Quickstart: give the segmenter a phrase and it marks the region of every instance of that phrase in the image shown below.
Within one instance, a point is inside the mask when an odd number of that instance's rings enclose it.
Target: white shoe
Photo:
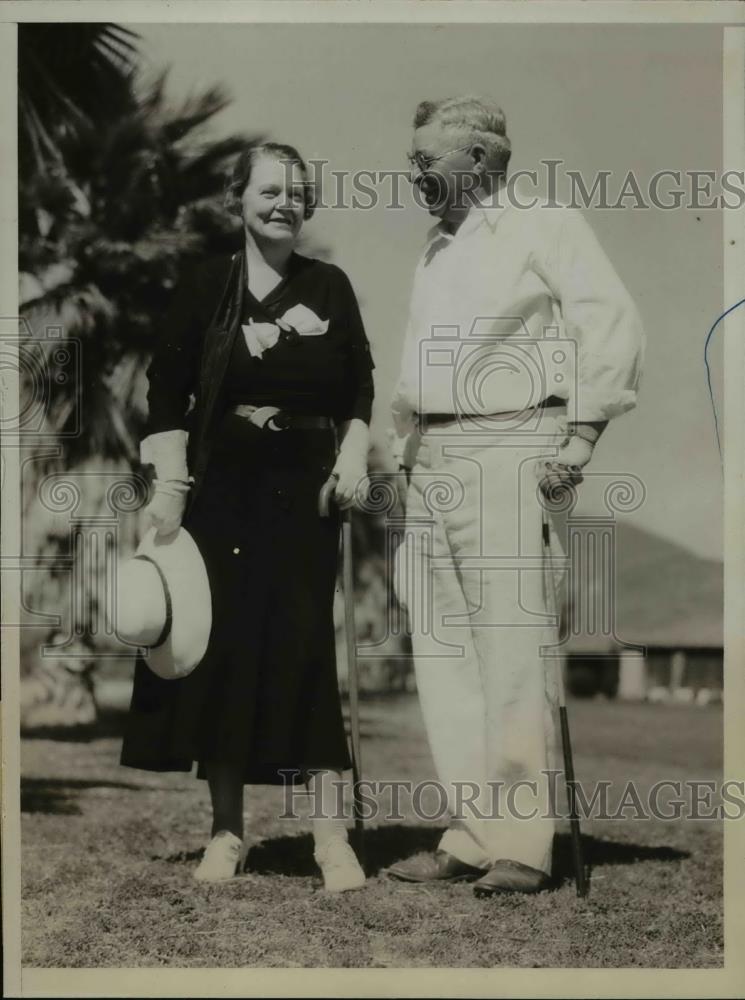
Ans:
[[[194,878],[199,881],[210,882],[217,882],[231,879],[242,871],[247,852],[247,845],[228,830],[220,830],[211,840],[206,848],[202,859],[194,874]]]
[[[324,888],[331,892],[341,892],[361,888],[365,883],[366,878],[354,852],[348,842],[340,837],[332,837],[314,853],[314,857],[322,872],[324,881]]]

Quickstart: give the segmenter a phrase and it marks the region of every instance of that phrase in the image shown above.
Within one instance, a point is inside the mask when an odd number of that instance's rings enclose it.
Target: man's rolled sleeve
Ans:
[[[547,277],[560,304],[567,337],[577,344],[577,361],[573,391],[572,408],[576,420],[588,422],[608,420],[633,408],[636,404],[645,344],[645,339],[640,317],[634,304],[588,224],[576,209],[562,209],[557,238],[547,266]]]

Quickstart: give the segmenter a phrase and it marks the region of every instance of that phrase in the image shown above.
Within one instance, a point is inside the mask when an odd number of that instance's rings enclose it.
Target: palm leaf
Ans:
[[[171,143],[177,142],[202,127],[230,104],[230,99],[222,87],[214,87],[200,95],[188,99],[176,111],[168,114],[168,119],[164,121],[161,130],[164,141]]]
[[[139,37],[129,29],[110,23],[85,24],[67,23],[21,23],[18,27],[19,156],[22,167],[43,170],[47,162],[60,162],[59,142],[64,135],[113,114],[132,100],[130,82],[136,63],[137,52],[135,40]]]
[[[75,84],[66,90],[67,129],[49,128],[42,113],[34,137],[43,169],[26,173],[20,193],[24,233],[21,243],[23,266],[41,279],[41,287],[31,290],[23,312],[35,322],[54,320],[83,342],[86,421],[83,434],[63,442],[70,462],[99,454],[132,461],[132,442],[141,431],[144,416],[143,373],[162,316],[185,258],[231,249],[239,228],[221,205],[226,173],[230,161],[249,141],[248,137],[234,135],[210,142],[205,128],[229,101],[219,86],[174,105],[167,99],[165,72],[139,94],[128,78],[129,96],[99,120],[94,102],[83,103]],[[135,51],[131,34],[115,32],[77,32],[78,43],[87,47],[90,64],[99,69],[119,45],[124,69]],[[54,426],[61,432],[76,415],[69,388],[52,386]],[[54,34],[45,32],[25,65],[32,66]],[[35,79],[39,90],[60,67],[54,61]],[[60,155],[58,168],[49,169],[50,155]],[[31,118],[38,107],[25,96]]]

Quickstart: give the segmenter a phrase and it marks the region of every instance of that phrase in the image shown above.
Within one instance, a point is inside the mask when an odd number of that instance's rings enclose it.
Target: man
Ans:
[[[414,124],[410,179],[438,224],[430,232],[415,274],[400,380],[394,397],[395,449],[407,474],[405,538],[397,554],[396,588],[410,618],[417,684],[432,754],[452,818],[435,854],[420,854],[391,866],[388,875],[411,882],[474,880],[477,895],[540,891],[549,885],[553,831],[550,771],[554,746],[551,679],[540,649],[556,642],[556,624],[548,617],[541,558],[541,494],[577,483],[608,420],[635,406],[644,339],[635,307],[580,212],[559,206],[524,208],[508,195],[506,173],[511,151],[503,111],[488,99],[466,97],[419,104]],[[561,518],[555,514],[550,535],[553,551],[560,552]]]

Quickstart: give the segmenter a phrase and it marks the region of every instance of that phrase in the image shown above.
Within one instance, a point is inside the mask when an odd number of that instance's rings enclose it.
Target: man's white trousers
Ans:
[[[490,418],[480,426],[452,423],[414,432],[406,451],[411,474],[407,497],[405,537],[397,552],[394,579],[399,600],[408,608],[418,692],[437,775],[446,792],[451,823],[438,846],[466,863],[487,869],[499,859],[510,859],[550,873],[554,827],[550,792],[557,760],[554,729],[555,665],[549,649],[557,640],[556,620],[549,617],[543,559],[538,475],[543,461],[554,457],[567,428],[563,408],[547,408],[503,423]],[[549,579],[560,587],[564,576],[564,537],[566,513],[551,516],[552,561]]]

